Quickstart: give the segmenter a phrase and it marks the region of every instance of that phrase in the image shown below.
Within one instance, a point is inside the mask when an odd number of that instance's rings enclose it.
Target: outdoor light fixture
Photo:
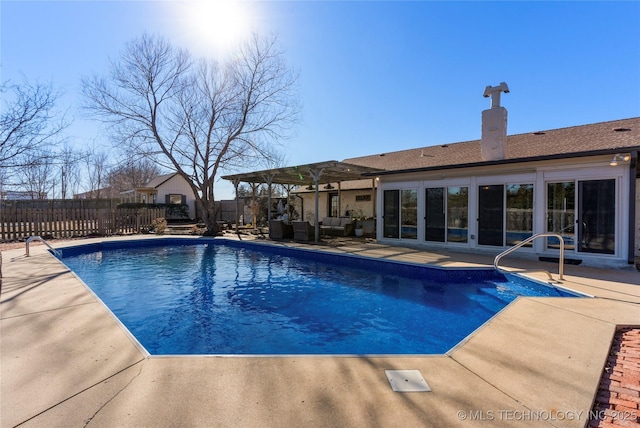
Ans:
[[[314,190],[314,186],[310,184],[310,185],[306,187],[306,190]]]
[[[335,187],[330,184],[332,183],[328,183],[328,184],[324,186],[324,189],[330,190],[334,188]]]
[[[617,166],[619,161],[626,162],[628,162],[630,160],[630,156],[627,154],[623,155],[619,154],[615,154],[613,157],[613,158],[609,163],[610,166]]]

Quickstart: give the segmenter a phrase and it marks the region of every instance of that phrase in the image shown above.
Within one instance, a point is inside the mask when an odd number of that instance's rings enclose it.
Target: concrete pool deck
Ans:
[[[640,326],[640,273],[633,269],[603,269],[566,265],[563,286],[592,295],[596,298],[520,298],[446,355],[367,357],[300,356],[282,357],[146,357],[101,302],[41,245],[31,245],[31,257],[24,257],[25,249],[3,250],[3,275],[0,299],[0,427],[69,427],[84,426],[169,427],[229,427],[451,427],[502,426],[583,427],[587,422],[616,326]],[[354,240],[338,247],[262,241],[269,245],[284,245],[445,266],[492,266],[492,257],[469,253],[434,252]],[[433,391],[401,393],[392,391],[384,370],[419,370]],[[546,269],[556,277],[558,265],[508,257],[500,264],[509,270]],[[53,244],[58,247],[102,241],[94,239]],[[543,280],[547,276],[536,271],[530,275]]]

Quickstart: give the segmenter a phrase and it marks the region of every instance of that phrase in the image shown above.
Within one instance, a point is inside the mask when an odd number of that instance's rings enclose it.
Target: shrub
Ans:
[[[165,231],[167,227],[167,222],[165,218],[159,217],[161,218],[156,218],[152,223],[152,229],[155,230],[155,233],[160,235],[164,234]]]

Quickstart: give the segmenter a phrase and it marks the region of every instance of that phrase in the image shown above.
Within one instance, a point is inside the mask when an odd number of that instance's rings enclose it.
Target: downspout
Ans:
[[[636,203],[636,180],[637,172],[636,172],[638,157],[638,152],[632,150],[629,168],[629,192],[628,215],[629,216],[628,223],[628,264],[635,264],[635,249],[636,245],[635,236],[635,232],[636,226],[635,221],[636,211],[635,207]]]

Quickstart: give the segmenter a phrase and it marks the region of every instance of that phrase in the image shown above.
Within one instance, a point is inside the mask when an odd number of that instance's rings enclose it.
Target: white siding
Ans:
[[[609,166],[610,156],[568,160],[539,162],[525,164],[492,166],[491,168],[474,168],[434,172],[387,176],[382,175],[378,185],[377,206],[378,240],[391,243],[405,241],[401,238],[384,238],[382,231],[382,217],[383,191],[388,190],[414,188],[418,189],[418,239],[408,239],[407,242],[433,247],[452,248],[464,247],[474,251],[485,251],[497,254],[501,251],[500,247],[489,248],[477,244],[478,228],[478,186],[534,183],[533,216],[533,234],[545,232],[547,225],[546,188],[548,182],[586,180],[605,180],[614,179],[616,184],[615,204],[616,208],[615,227],[615,254],[598,254],[574,250],[568,251],[565,257],[582,259],[586,264],[599,265],[627,265],[627,257],[629,222],[628,213],[629,203],[636,203],[636,225],[640,224],[640,197],[636,196],[635,200],[629,201],[629,164]],[[465,185],[469,187],[468,212],[468,242],[464,244],[429,242],[425,240],[424,217],[424,197],[426,187],[441,187]],[[539,239],[534,242],[533,248],[522,248],[519,252],[535,257],[542,255],[557,257],[557,250],[547,250],[544,239]],[[640,228],[636,227],[636,253],[640,239]],[[578,196],[576,192],[576,209],[578,209]]]
[[[176,174],[168,180],[161,184],[157,189],[157,203],[165,203],[166,199],[166,195],[175,194],[186,195],[186,202],[189,207],[189,217],[193,219],[195,218],[195,198],[191,189],[186,181],[180,176]]]

